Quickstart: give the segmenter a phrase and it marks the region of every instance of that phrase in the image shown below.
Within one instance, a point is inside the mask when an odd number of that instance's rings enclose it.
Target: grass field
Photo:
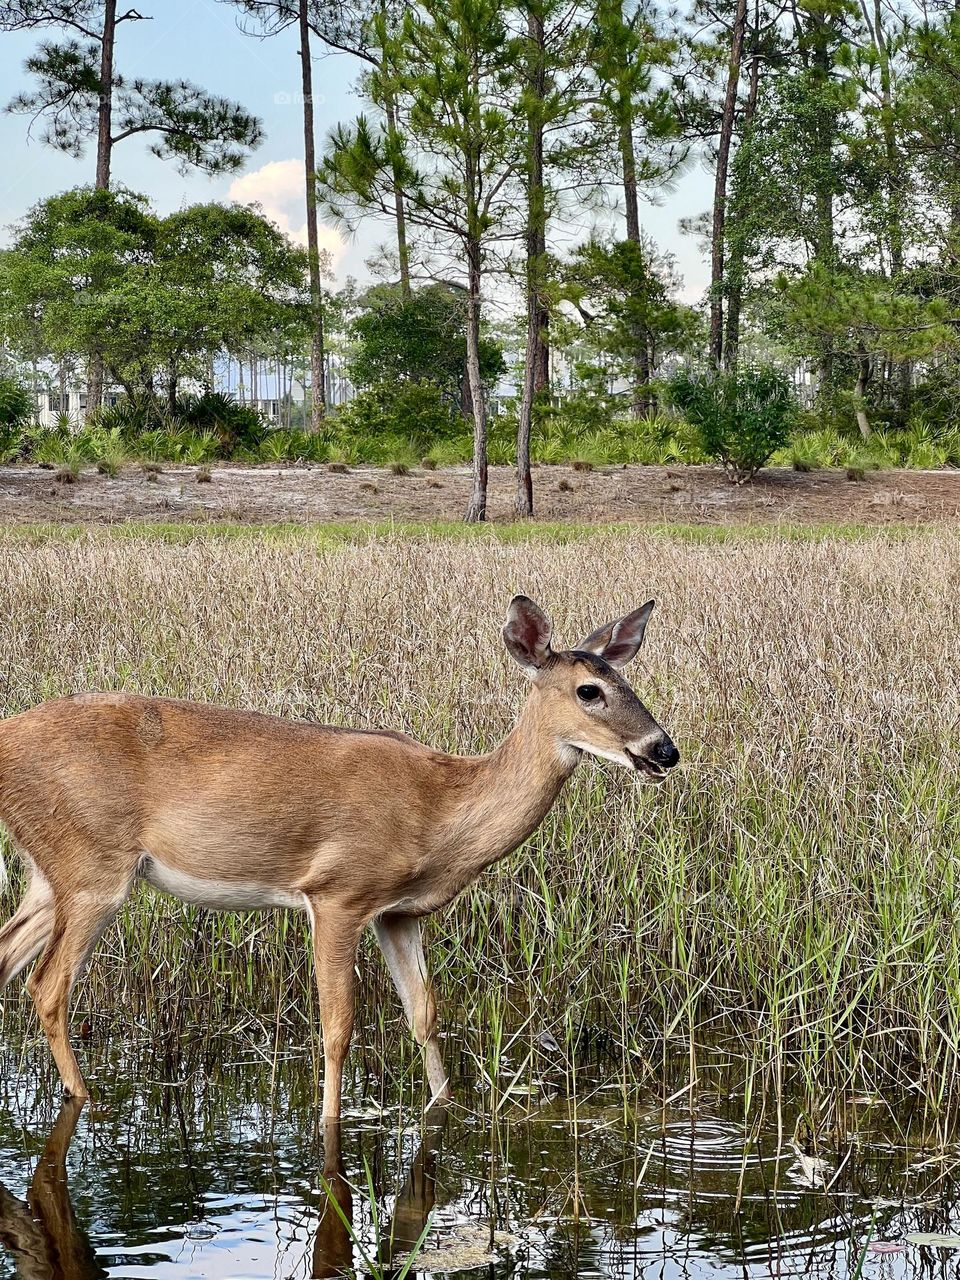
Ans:
[[[741,1059],[748,1106],[789,1077],[820,1103],[850,1090],[918,1091],[941,1116],[953,1110],[960,1048],[959,809],[960,532],[773,532],[600,529],[448,536],[441,528],[232,532],[184,527],[80,532],[26,527],[0,535],[0,706],[9,714],[48,697],[95,687],[195,698],[341,724],[396,727],[451,752],[486,751],[507,731],[524,695],[524,680],[504,653],[498,633],[509,596],[526,591],[551,611],[562,643],[654,595],[660,603],[632,679],[679,745],[686,764],[662,789],[640,788],[614,765],[585,764],[535,839],[434,920],[427,933],[449,1045],[502,1089],[535,1074],[546,1052],[563,1064],[598,1055],[629,1091],[679,1048],[695,1061],[704,1043]],[[77,1009],[111,1036],[189,1038],[220,1027],[269,1052],[315,1044],[317,1026],[303,920],[291,915],[216,916],[143,892],[106,936],[77,995]],[[390,1072],[420,1088],[393,996],[379,962],[369,953],[363,962],[363,1034],[354,1056],[355,1082]],[[5,1018],[19,1025],[23,1003],[17,983],[4,995]]]

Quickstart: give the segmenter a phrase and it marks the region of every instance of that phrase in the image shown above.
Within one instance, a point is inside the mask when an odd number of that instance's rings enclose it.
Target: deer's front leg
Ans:
[[[422,1047],[427,1078],[431,1092],[431,1101],[449,1098],[450,1094],[448,1078],[443,1063],[436,1031],[436,1005],[429,983],[421,935],[420,918],[402,915],[385,915],[374,921],[372,927],[401,1000],[407,1020],[415,1038]]]
[[[340,1115],[343,1069],[353,1031],[355,1012],[355,965],[359,931],[354,921],[344,918],[343,912],[311,898],[309,902],[312,927],[315,967],[322,1027],[324,1061],[323,1120],[338,1120]]]

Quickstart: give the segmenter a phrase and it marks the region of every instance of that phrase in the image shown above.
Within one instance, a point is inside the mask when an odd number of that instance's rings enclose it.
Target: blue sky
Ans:
[[[123,23],[118,29],[117,69],[127,77],[186,78],[215,93],[237,100],[264,121],[267,137],[240,174],[211,179],[195,172],[182,177],[171,164],[153,158],[138,137],[127,140],[114,149],[113,179],[148,195],[160,212],[210,199],[255,201],[288,232],[299,237],[303,224],[301,173],[302,139],[299,94],[298,40],[293,30],[265,41],[246,36],[238,27],[234,7],[216,0],[141,0],[138,10],[153,17],[148,21]],[[28,140],[28,117],[2,113],[0,123],[0,242],[9,239],[9,227],[38,200],[61,190],[93,181],[94,152],[77,161],[39,142],[39,121]],[[709,178],[695,164],[657,206],[645,206],[643,224],[662,249],[673,252],[685,281],[684,297],[693,302],[701,297],[709,274],[700,245],[678,231],[678,219],[704,210],[710,201]],[[321,55],[315,59],[314,74],[317,144],[336,123],[355,115],[361,107],[352,86],[359,64],[345,55]],[[388,232],[373,222],[346,244],[333,228],[327,228],[322,241],[334,252],[337,277],[368,275],[363,263]],[[4,103],[30,83],[22,64],[41,38],[36,32],[0,34],[0,94]]]

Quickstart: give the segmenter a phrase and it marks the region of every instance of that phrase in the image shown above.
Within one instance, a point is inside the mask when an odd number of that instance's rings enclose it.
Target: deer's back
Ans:
[[[432,821],[432,775],[448,759],[399,733],[344,730],[233,709],[137,695],[82,694],[45,703],[0,723],[0,818],[51,879],[59,870],[42,864],[69,860],[73,848],[134,867],[149,858],[173,875],[198,872],[210,880],[277,884],[283,892],[323,891],[327,880],[342,893],[362,893],[373,870],[381,883],[402,882],[418,858]]]

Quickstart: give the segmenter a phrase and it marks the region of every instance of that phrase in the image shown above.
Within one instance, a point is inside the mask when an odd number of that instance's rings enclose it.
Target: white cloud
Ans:
[[[297,243],[306,245],[306,229],[303,161],[295,159],[270,162],[235,179],[229,187],[228,198],[237,203],[259,206],[264,214]],[[319,247],[330,252],[335,267],[347,246],[335,228],[320,223],[318,230]]]

